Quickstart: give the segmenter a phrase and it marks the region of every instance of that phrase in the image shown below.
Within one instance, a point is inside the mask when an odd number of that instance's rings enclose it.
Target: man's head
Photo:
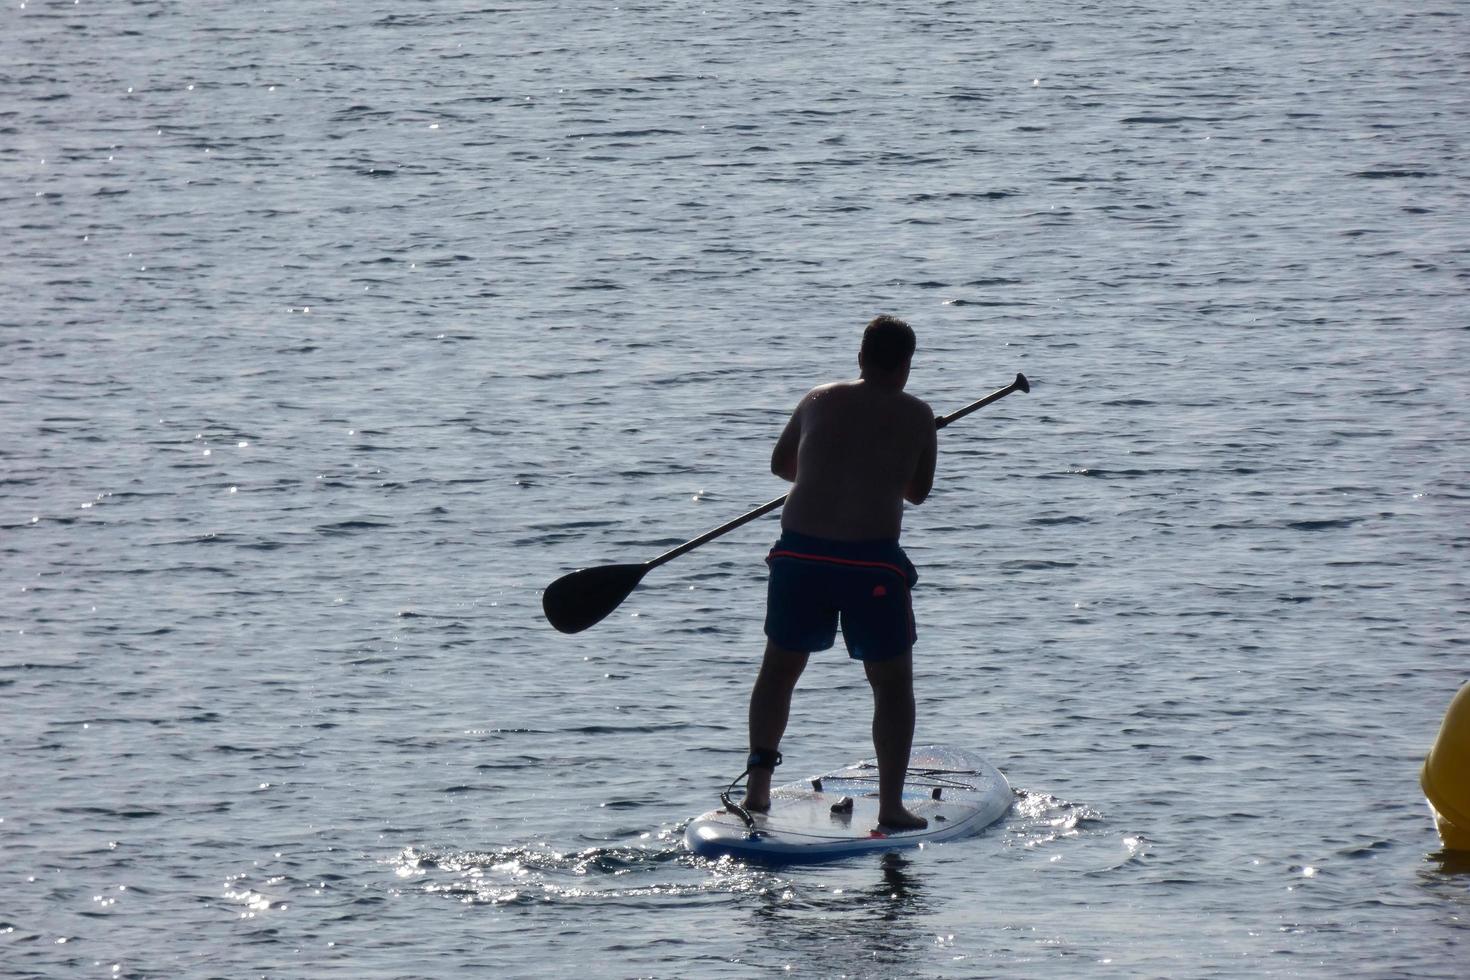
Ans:
[[[888,315],[880,315],[867,324],[863,336],[859,354],[859,365],[864,372],[896,377],[901,376],[906,380],[911,358],[916,346],[914,331],[904,320]]]

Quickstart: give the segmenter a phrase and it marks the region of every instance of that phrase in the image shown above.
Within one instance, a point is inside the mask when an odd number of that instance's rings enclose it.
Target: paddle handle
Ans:
[[[1024,374],[1018,373],[1015,380],[1011,384],[992,393],[948,415],[936,417],[936,429],[941,429],[953,422],[1010,394],[1015,391],[1030,392],[1029,383]]]
[[[645,571],[661,565],[774,510],[783,505],[788,495],[784,494],[759,507],[674,548],[646,562]],[[1015,380],[1011,384],[945,416],[938,416],[935,420],[936,429],[942,429],[947,425],[1015,391],[1030,392],[1029,383],[1023,374],[1018,373]]]

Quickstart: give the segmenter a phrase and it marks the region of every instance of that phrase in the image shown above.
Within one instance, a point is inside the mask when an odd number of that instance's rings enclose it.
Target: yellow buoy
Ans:
[[[1442,842],[1447,850],[1470,851],[1470,684],[1466,684],[1452,699],[1435,743],[1427,757],[1421,771],[1421,785],[1430,805]]]

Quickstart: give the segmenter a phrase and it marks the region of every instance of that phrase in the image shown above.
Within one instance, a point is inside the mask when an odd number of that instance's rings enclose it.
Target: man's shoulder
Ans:
[[[852,389],[853,382],[840,380],[820,384],[810,389],[803,397],[798,408],[817,402],[835,397],[840,399]]]
[[[852,380],[835,380],[819,384],[812,388],[808,394],[810,396],[825,393],[851,390],[859,383]]]
[[[916,422],[921,422],[925,424],[931,424],[934,417],[933,411],[927,402],[907,392],[901,392],[900,396],[907,412],[913,415]]]
[[[907,391],[899,392],[900,398],[908,405],[916,411],[927,413],[932,413],[928,403]]]

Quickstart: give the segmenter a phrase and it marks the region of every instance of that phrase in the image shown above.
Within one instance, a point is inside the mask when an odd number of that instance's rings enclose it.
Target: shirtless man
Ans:
[[[911,650],[916,638],[909,593],[918,576],[899,545],[904,500],[919,505],[931,492],[937,449],[935,417],[926,403],[904,392],[916,338],[904,321],[881,315],[866,326],[859,355],[860,379],[820,385],[801,399],[773,450],[772,472],[794,483],[783,510],[781,536],[768,557],[770,572],[765,630],[768,642],[749,708],[750,763],[744,806],[753,810],[768,810],[770,785],[795,686],[812,652],[832,647],[839,619],[850,658],[862,661],[874,695],[873,740],[879,767],[880,825],[896,829],[918,829],[928,823],[902,806],[902,795],[915,724]]]

